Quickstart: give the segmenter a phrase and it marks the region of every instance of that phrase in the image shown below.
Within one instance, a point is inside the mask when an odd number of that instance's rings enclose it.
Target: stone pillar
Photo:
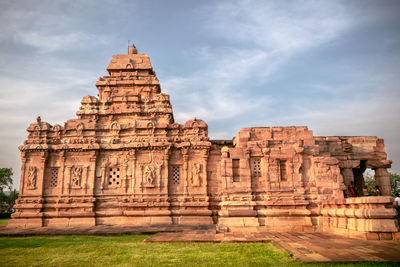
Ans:
[[[205,189],[205,192],[203,193],[207,194],[207,182],[208,184],[207,175],[207,169],[208,157],[209,153],[208,149],[206,150],[204,150],[202,156],[202,181],[200,181],[200,185]]]
[[[128,185],[128,174],[129,160],[127,155],[126,157],[123,161],[123,164],[121,165],[122,173],[122,181],[121,186],[123,187],[125,195],[127,193]]]
[[[251,182],[252,184],[251,177],[250,153],[251,153],[249,149],[246,149],[244,152],[245,160],[240,160],[239,166],[240,168],[240,182],[246,182],[246,192],[251,193],[252,193],[252,187]]]
[[[156,165],[156,173],[157,171],[156,177],[158,177],[158,182],[159,192],[163,191],[162,190],[163,182],[162,184],[163,171],[162,173],[164,162],[165,161],[161,161],[161,163],[155,163]],[[157,184],[157,181],[156,182]]]
[[[94,195],[94,191],[96,178],[96,167],[97,157],[97,153],[95,150],[92,155],[91,153],[90,161],[88,177],[87,182],[86,189],[89,195]]]
[[[72,167],[70,166],[68,166],[64,169],[66,170],[65,179],[64,184],[66,184],[67,193],[69,196],[70,192],[70,179],[71,169]]]
[[[269,191],[271,190],[270,176],[269,173],[269,165],[270,149],[266,148],[265,147],[262,151],[263,153],[262,164],[262,173],[265,180],[266,190]]]
[[[227,192],[228,188],[229,180],[228,182],[227,166],[227,162],[229,159],[229,148],[225,146],[221,150],[221,155],[220,170],[220,174],[222,182],[222,192]]]
[[[144,184],[143,179],[143,167],[145,166],[141,165],[140,166],[140,178],[141,176],[140,187],[142,193],[143,191]]]
[[[22,164],[21,167],[21,175],[20,190],[20,194],[23,195],[24,193],[25,181],[26,165],[27,158],[26,157],[26,152],[22,152],[21,155]]]
[[[106,176],[106,170],[107,166],[105,162],[103,162],[100,169],[101,169],[101,179],[100,190],[103,190],[104,188]]]
[[[89,166],[85,166],[83,167],[82,168],[82,173],[81,184],[81,188],[83,188],[86,196],[87,192],[88,182],[89,173],[88,175]]]
[[[288,167],[288,175],[289,173],[291,177],[286,177],[288,178],[287,181],[291,181],[291,185],[290,187],[294,188],[294,180],[295,168],[295,164],[293,163],[293,159],[292,159],[287,163]]]
[[[136,161],[137,159],[136,154],[136,150],[132,150],[131,157],[132,155],[132,167],[131,184],[131,193],[133,194],[135,193],[136,181]]]
[[[37,175],[38,179],[37,181],[38,185],[37,188],[39,188],[39,195],[43,196],[44,192],[45,182],[44,184],[45,175],[46,163],[48,155],[48,152],[46,151],[40,153],[40,161],[39,174]]]
[[[351,181],[354,181],[354,177],[353,170],[350,168],[343,168],[341,172],[342,176],[343,174],[344,183],[346,186],[346,187],[350,185]]]
[[[64,178],[65,160],[65,151],[60,151],[59,153],[60,167],[60,171],[59,178],[60,176],[59,189],[59,197],[63,194],[64,182]]]
[[[302,147],[299,147],[295,148],[295,154],[293,158],[294,170],[293,169],[294,175],[294,181],[293,186],[296,190],[297,191],[304,188],[304,186],[302,178],[303,160],[303,156],[304,148]],[[302,193],[305,193],[303,192],[305,191],[301,190]]]
[[[382,195],[387,196],[391,196],[391,189],[390,180],[390,176],[386,168],[376,168],[375,171],[375,179],[376,183],[379,187],[382,193]]]
[[[226,159],[224,158],[222,158],[219,165],[220,178],[221,182],[221,189],[224,193],[226,191],[228,186],[227,187],[226,174]]]
[[[164,163],[163,161],[164,169],[163,180],[162,185],[163,185],[165,189],[164,192],[168,192],[168,188],[169,170],[169,163],[168,165],[170,154],[170,150],[169,148],[165,150],[164,155],[164,159],[163,157]],[[162,192],[161,188],[160,189]]]
[[[188,154],[188,150],[186,149],[182,149],[183,159],[183,171],[184,189],[184,194],[187,195],[188,193],[188,161],[189,157]]]

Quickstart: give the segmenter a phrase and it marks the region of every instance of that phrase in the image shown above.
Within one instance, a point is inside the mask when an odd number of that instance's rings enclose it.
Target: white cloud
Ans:
[[[37,49],[42,53],[46,53],[58,51],[75,50],[90,47],[99,44],[108,44],[109,38],[105,35],[94,34],[89,32],[85,32],[78,29],[74,29],[70,25],[74,24],[74,18],[63,13],[63,10],[57,9],[51,11],[43,12],[43,6],[39,5],[30,9],[28,4],[25,8],[17,7],[12,5],[8,6],[5,3],[4,10],[0,16],[0,24],[3,25],[0,29],[0,42],[12,42],[15,44],[23,44]]]
[[[173,95],[175,118],[183,121],[189,119],[195,115],[209,121],[232,118],[251,111],[255,112],[262,107],[265,111],[276,100],[265,91],[262,96],[256,95],[253,88],[257,83],[264,82],[286,62],[295,55],[332,40],[349,27],[349,18],[346,14],[343,6],[338,3],[326,3],[322,5],[318,2],[308,1],[298,5],[278,5],[274,3],[239,1],[223,1],[201,11],[205,19],[203,31],[208,37],[212,36],[223,41],[223,45],[215,47],[195,46],[193,55],[200,54],[204,64],[198,71],[185,76],[170,76],[163,79],[163,87]]]
[[[104,42],[103,39],[91,34],[80,32],[75,32],[55,34],[51,33],[31,31],[27,31],[25,32],[18,32],[14,37],[16,41],[39,49],[42,52],[51,52],[63,50],[73,50],[79,48],[87,47],[89,42],[95,43]]]
[[[212,14],[212,18],[207,22],[207,29],[219,38],[232,40],[247,44],[252,44],[271,52],[278,51],[295,51],[310,47],[335,38],[343,30],[349,26],[350,18],[346,13],[345,8],[340,2],[314,1],[291,2],[253,1],[244,0],[242,1],[223,1],[208,10]]]

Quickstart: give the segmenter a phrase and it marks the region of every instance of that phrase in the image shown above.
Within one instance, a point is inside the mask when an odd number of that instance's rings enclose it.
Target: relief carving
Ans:
[[[83,131],[84,127],[83,123],[79,123],[76,128],[77,136],[82,136]]]
[[[73,167],[72,170],[72,178],[71,180],[72,184],[72,188],[81,188],[81,181],[82,171],[82,167]]]
[[[200,186],[201,184],[201,175],[200,177],[201,169],[201,164],[197,163],[194,163],[192,169],[192,174],[191,172],[192,180],[192,186]]]
[[[60,138],[61,131],[61,127],[60,125],[56,125],[53,127],[53,131],[55,132],[54,138],[55,140],[59,140]]]
[[[119,135],[119,133],[121,129],[121,127],[117,121],[114,121],[110,126],[110,130],[113,137],[118,137]]]
[[[154,185],[155,172],[155,168],[152,166],[147,165],[146,167],[145,165],[145,171],[144,173],[145,177],[146,187],[153,187]]]
[[[27,188],[33,190],[31,189],[36,189],[37,175],[37,168],[32,166],[28,168],[28,175]]]

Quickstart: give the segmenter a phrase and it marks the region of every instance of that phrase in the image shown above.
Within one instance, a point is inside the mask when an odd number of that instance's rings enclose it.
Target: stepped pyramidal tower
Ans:
[[[241,129],[232,140],[209,140],[207,123],[195,118],[182,124],[175,123],[169,95],[161,92],[160,85],[147,55],[138,53],[133,44],[126,55],[114,55],[107,67],[109,75],[102,77],[96,82],[99,96],[84,96],[76,119],[69,120],[62,125],[51,125],[39,118],[28,127],[28,139],[20,147],[22,163],[20,193],[9,227],[53,227],[57,228],[90,227],[97,225],[215,227],[220,231],[315,231],[320,230],[355,236],[367,237],[373,234],[384,235],[395,233],[399,230],[395,211],[391,205],[391,191],[388,170],[392,161],[387,160],[383,140],[376,137],[315,137],[307,127],[255,127]],[[349,198],[347,188],[352,180],[361,194],[364,183],[363,173],[367,167],[375,170],[375,179],[385,196]]]

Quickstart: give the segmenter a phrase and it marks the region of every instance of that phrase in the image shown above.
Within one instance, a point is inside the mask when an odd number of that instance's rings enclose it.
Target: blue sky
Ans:
[[[164,92],[170,94],[176,121],[182,123],[196,116],[208,122],[210,137],[214,139],[231,139],[240,128],[254,126],[305,125],[317,135],[374,135],[384,138],[389,159],[394,161],[391,171],[400,172],[400,17],[400,1],[393,0],[369,1],[107,1],[0,1],[0,124],[0,167],[13,167],[15,174],[15,186],[19,186],[20,160],[18,147],[26,137],[26,128],[38,115],[53,125],[74,117],[83,96],[97,94],[95,83],[98,77],[106,75],[105,68],[113,54],[126,53],[128,39],[135,43],[140,53],[149,55]]]

